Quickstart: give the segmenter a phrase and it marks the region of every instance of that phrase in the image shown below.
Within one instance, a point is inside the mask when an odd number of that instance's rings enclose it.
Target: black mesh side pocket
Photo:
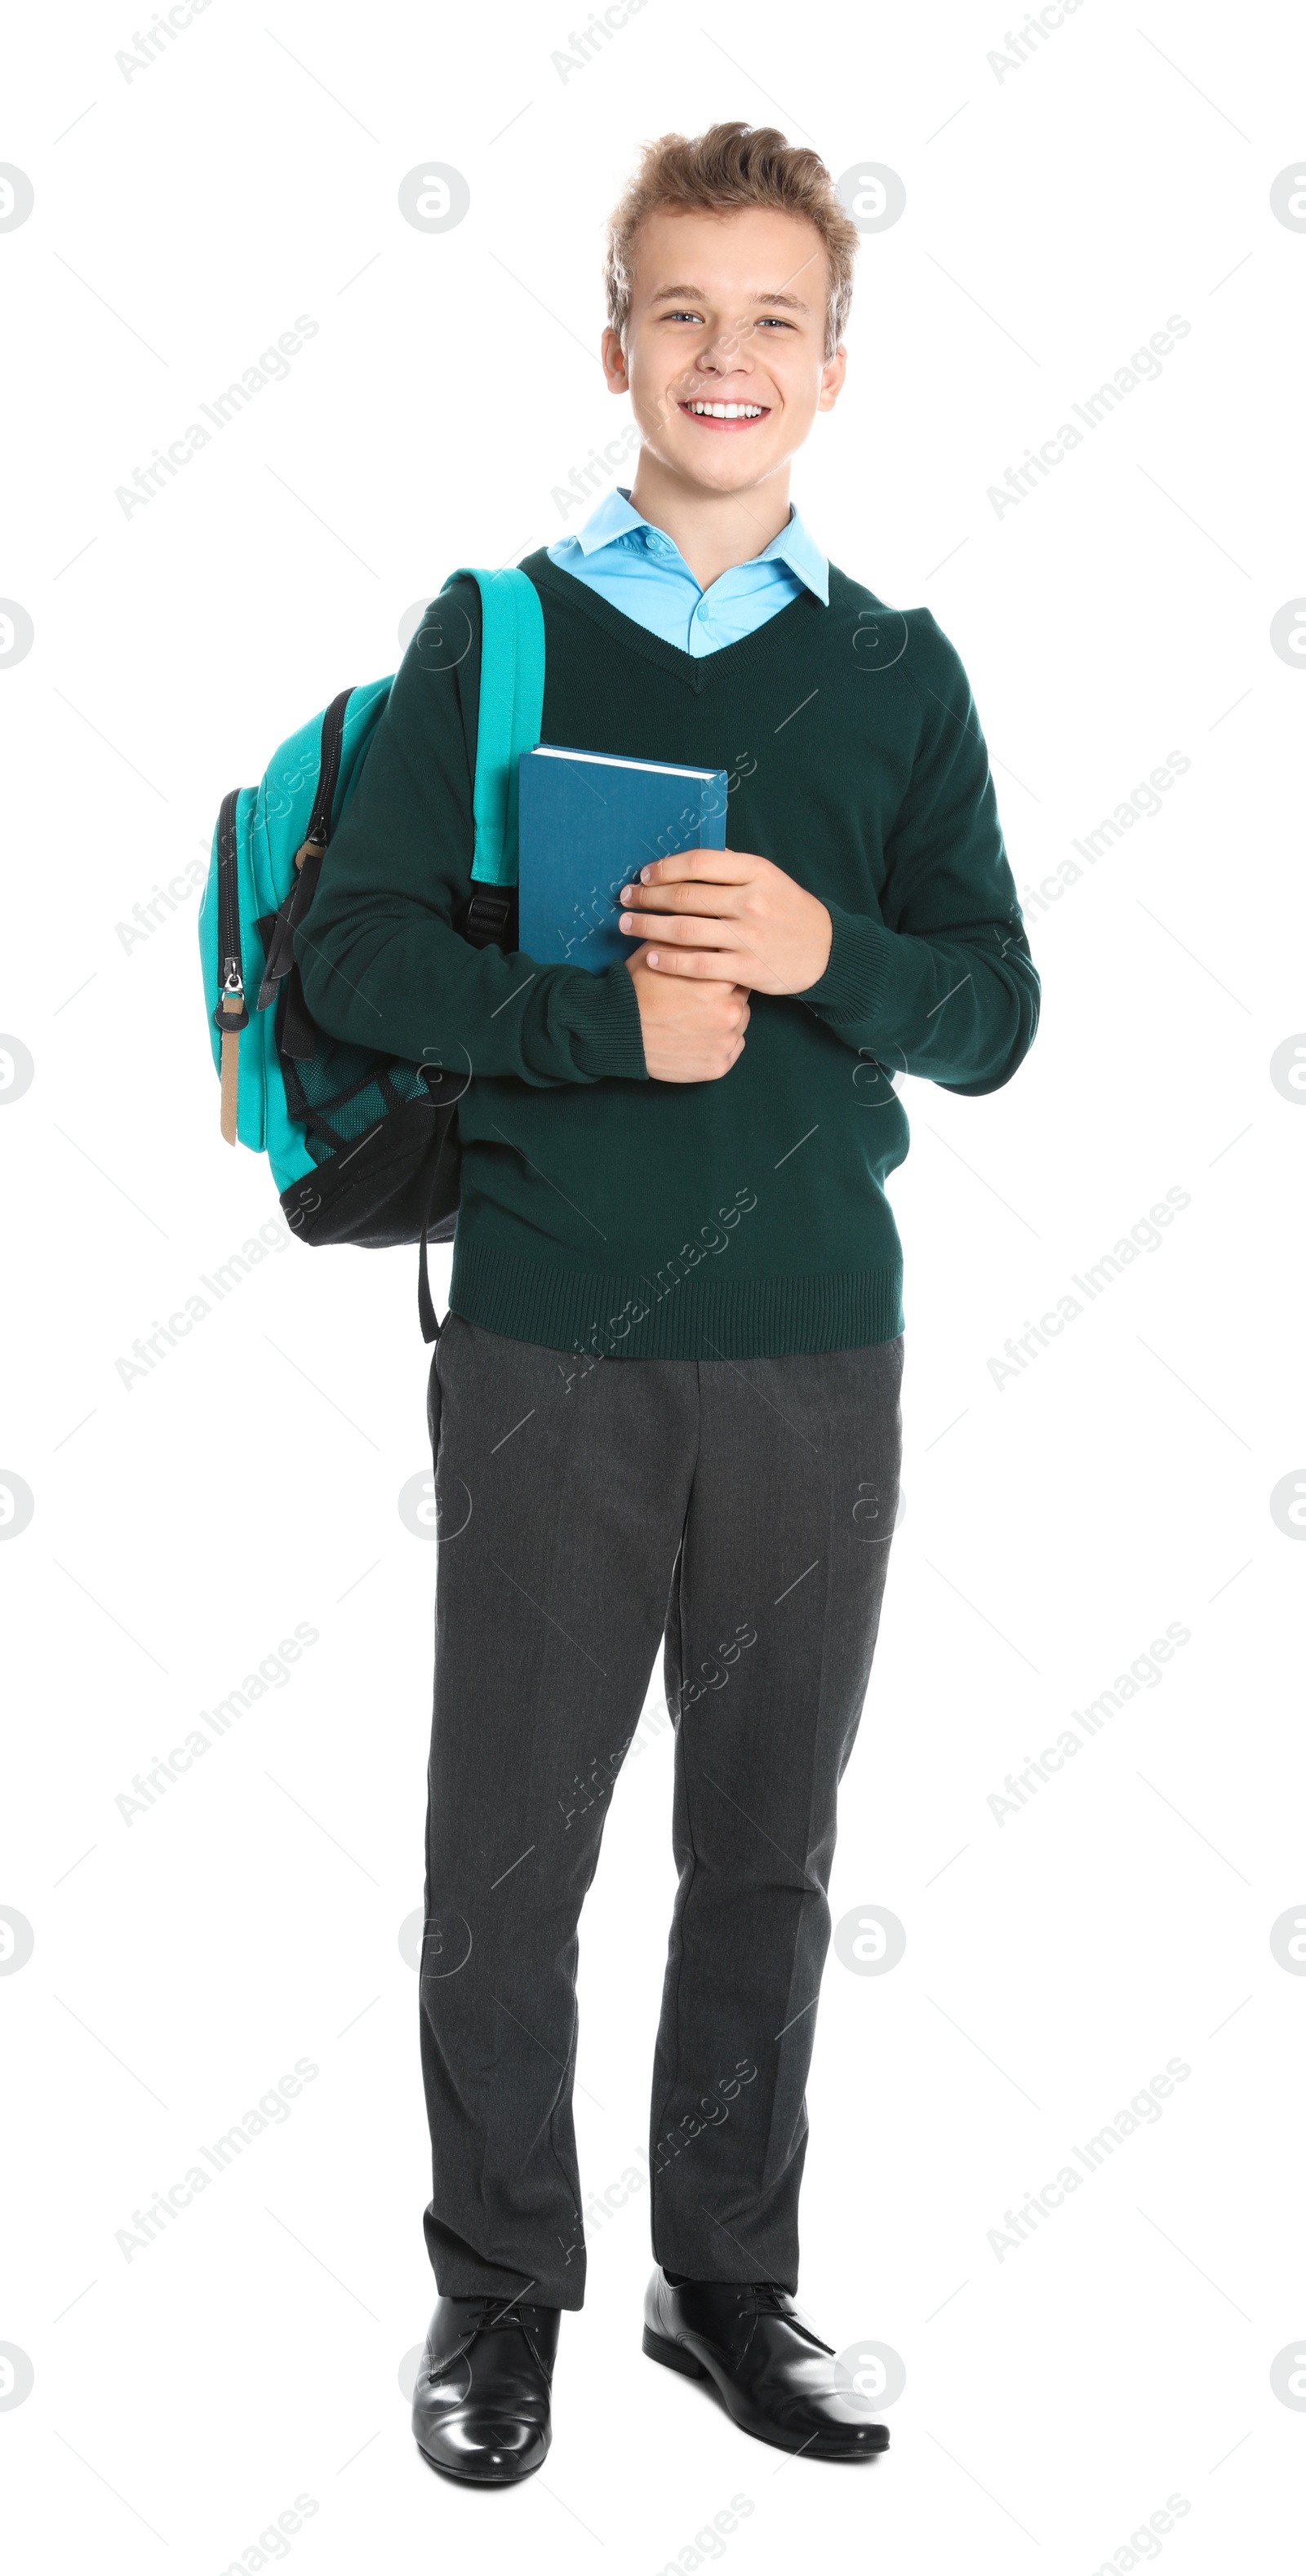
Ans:
[[[276,1034],[289,1116],[300,1125],[316,1170],[282,1193],[281,1204],[291,1227],[307,1244],[346,1243],[377,1249],[419,1241],[425,1224],[430,1242],[452,1241],[457,1212],[459,1164],[456,1103],[465,1082],[438,1068],[425,1068],[330,1037],[296,1009],[297,970],[291,970],[278,997]],[[306,1046],[311,1034],[313,1052],[289,1052]]]

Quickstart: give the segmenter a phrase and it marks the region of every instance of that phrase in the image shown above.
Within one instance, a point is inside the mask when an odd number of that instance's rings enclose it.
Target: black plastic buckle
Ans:
[[[463,934],[472,945],[483,946],[499,942],[509,922],[516,890],[511,888],[479,886],[474,888],[465,909]]]

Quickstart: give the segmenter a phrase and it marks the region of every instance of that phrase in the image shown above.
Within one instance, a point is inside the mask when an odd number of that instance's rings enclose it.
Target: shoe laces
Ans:
[[[524,2330],[524,2322],[521,2314],[522,2294],[505,2302],[498,2294],[485,2294],[481,2297],[479,2308],[471,2320],[472,2334],[479,2334],[491,2326],[516,2326]]]
[[[793,2295],[782,2285],[773,2283],[750,2284],[753,2304],[759,2312],[781,2314],[787,2313],[784,2303]]]

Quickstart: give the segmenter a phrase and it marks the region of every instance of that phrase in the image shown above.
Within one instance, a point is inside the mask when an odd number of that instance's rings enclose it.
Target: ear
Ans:
[[[834,357],[824,364],[821,376],[821,390],[818,397],[817,410],[828,410],[832,408],[845,380],[847,360],[845,345],[841,342],[837,347]]]
[[[601,344],[601,359],[608,388],[613,393],[629,392],[629,371],[619,335],[609,326],[603,332]]]

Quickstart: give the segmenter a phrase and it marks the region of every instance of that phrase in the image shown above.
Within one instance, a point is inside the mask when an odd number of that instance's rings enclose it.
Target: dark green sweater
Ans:
[[[806,590],[752,635],[699,660],[652,635],[550,563],[542,549],[522,564],[541,596],[547,647],[542,739],[571,746],[729,771],[728,846],[769,857],[828,906],[834,941],[823,976],[801,996],[752,995],[744,1051],[721,1080],[680,1085],[648,1077],[633,982],[623,962],[602,973],[535,962],[517,947],[476,949],[455,927],[470,889],[477,653],[458,653],[457,596],[432,609],[408,650],[331,847],[297,950],[309,1010],[331,1034],[473,1073],[458,1110],[462,1165],[450,1306],[499,1334],[609,1357],[733,1358],[823,1351],[893,1339],[903,1330],[901,1244],[883,1184],[908,1151],[908,1121],[890,1078],[902,1070],[974,1097],[1007,1083],[1035,1035],[1040,994],[1000,830],[984,742],[961,661],[926,609],[900,615],[831,566],[827,608]]]

